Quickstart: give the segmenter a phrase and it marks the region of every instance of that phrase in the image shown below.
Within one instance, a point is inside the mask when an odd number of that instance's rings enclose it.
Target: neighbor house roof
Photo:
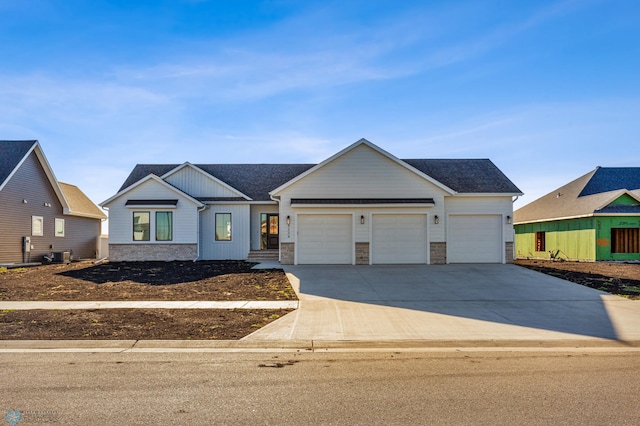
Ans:
[[[594,170],[559,188],[523,207],[514,212],[514,224],[522,223],[553,220],[588,216],[596,214],[640,214],[640,168],[613,168],[599,167]],[[638,200],[638,205],[609,205],[614,201],[626,194]]]
[[[37,140],[22,140],[18,141],[0,141],[0,191],[19,168],[29,155],[33,152],[37,158],[63,207],[63,214],[68,215],[79,216],[100,219],[106,219],[106,215],[76,186],[58,182]]]
[[[16,168],[23,160],[37,142],[36,140],[26,140],[22,141],[0,141],[0,189],[4,186],[5,181],[10,177]]]
[[[408,160],[400,160],[446,186],[459,193],[496,193],[521,194],[520,190],[488,159],[412,159]],[[269,192],[283,185],[303,173],[316,166],[315,164],[194,164],[199,168],[250,197],[255,201],[270,201]],[[180,164],[137,164],[118,192],[124,190],[149,174],[161,176],[176,168]]]
[[[107,217],[77,186],[61,182],[59,184],[69,205],[69,210],[66,214],[85,217],[92,217],[98,219],[106,219]]]

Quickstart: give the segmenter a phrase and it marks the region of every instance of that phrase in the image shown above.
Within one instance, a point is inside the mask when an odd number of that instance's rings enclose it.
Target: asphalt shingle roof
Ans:
[[[623,189],[632,190],[640,189],[640,168],[636,167],[598,167],[592,177],[579,194],[580,197]]]
[[[29,140],[27,141],[0,141],[0,185],[2,185],[11,173],[37,141],[33,140]]]
[[[411,159],[403,161],[457,192],[466,193],[522,193],[489,159]],[[275,189],[315,166],[315,164],[198,164],[194,165],[256,201],[270,201],[269,192]],[[161,176],[176,168],[180,164],[137,164],[118,191],[119,192],[132,185],[150,174]]]
[[[522,207],[514,212],[514,222],[519,223],[558,219],[591,215],[595,213],[604,214],[631,214],[640,213],[640,209],[634,206],[616,205],[608,206],[627,190],[636,197],[640,197],[640,168],[613,168],[599,167],[592,171]]]
[[[77,186],[61,182],[58,183],[69,205],[70,212],[76,215],[100,218],[105,220],[107,217],[104,212],[97,207]]]
[[[522,192],[488,159],[407,159],[403,161],[459,193],[507,193],[518,194]]]

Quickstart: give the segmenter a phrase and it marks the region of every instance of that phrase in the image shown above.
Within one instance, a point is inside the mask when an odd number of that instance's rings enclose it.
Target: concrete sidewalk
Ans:
[[[89,309],[298,309],[298,301],[4,301],[0,303],[0,310],[27,310],[44,309],[67,310],[76,309],[80,310]]]

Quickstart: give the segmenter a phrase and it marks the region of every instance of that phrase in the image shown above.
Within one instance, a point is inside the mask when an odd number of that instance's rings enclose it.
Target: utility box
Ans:
[[[53,252],[53,258],[52,262],[55,263],[62,263],[67,264],[71,263],[71,256],[69,251],[64,251],[60,252]]]

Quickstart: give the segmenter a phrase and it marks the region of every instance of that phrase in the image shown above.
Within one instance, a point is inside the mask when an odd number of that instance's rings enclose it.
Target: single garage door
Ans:
[[[450,263],[501,263],[503,254],[501,226],[502,222],[502,215],[449,215],[449,234],[447,240],[447,261]]]
[[[401,215],[379,214],[372,217],[372,263],[377,264],[423,264],[427,262],[427,216],[422,214],[414,215]]]
[[[298,248],[297,253],[298,257],[297,264],[352,264],[353,245],[352,240],[352,215],[298,215]]]

